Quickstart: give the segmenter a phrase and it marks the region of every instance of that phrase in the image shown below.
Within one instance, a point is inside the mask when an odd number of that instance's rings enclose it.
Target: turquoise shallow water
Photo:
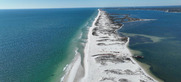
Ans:
[[[157,20],[150,21],[132,22],[128,23],[124,23],[124,24],[123,28],[118,31],[122,35],[129,36],[130,38],[130,43],[129,48],[139,51],[139,53],[134,53],[134,55],[143,55],[145,59],[138,59],[138,61],[145,63],[151,66],[150,70],[153,74],[166,82],[180,82],[181,80],[180,75],[181,77],[181,60],[181,37],[180,39],[181,31],[181,13],[170,13],[161,11],[141,10],[125,10],[111,9],[107,9],[105,10],[109,13],[118,14],[129,14],[131,17],[145,19],[155,19]]]
[[[96,15],[97,9],[86,8],[88,9],[34,9],[4,10],[0,10],[0,81],[3,82],[42,82],[59,81],[64,71],[62,71],[66,64],[70,63],[75,53],[75,49],[77,45],[72,44],[72,40],[74,40],[73,44],[82,40],[76,40],[74,39],[79,37],[79,33],[83,30],[86,30],[86,27],[89,26],[89,22],[91,21],[91,17],[95,17],[93,16]]]

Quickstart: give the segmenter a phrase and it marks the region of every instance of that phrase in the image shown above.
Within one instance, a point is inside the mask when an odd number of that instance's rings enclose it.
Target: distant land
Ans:
[[[155,6],[153,7],[150,6],[146,7],[118,7],[106,8],[103,9],[113,9],[126,10],[156,10],[168,12],[173,12],[178,13],[176,12],[181,12],[181,6]]]

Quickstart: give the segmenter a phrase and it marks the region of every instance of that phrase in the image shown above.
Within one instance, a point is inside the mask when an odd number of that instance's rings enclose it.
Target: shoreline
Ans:
[[[89,44],[90,40],[89,42],[90,39],[89,38],[91,34],[93,29],[94,29],[95,25],[95,24],[97,21],[100,15],[100,11],[98,9],[98,14],[94,20],[91,27],[89,29],[87,37],[88,35],[88,39],[84,49],[84,58],[83,57],[84,61],[83,59],[84,67],[85,74],[88,70],[88,68],[86,64],[85,63],[89,62],[87,61],[86,61],[88,57],[87,56],[89,55],[85,55],[85,54],[90,52],[88,52]],[[84,76],[80,81],[81,82],[82,82],[82,79],[85,79],[83,78],[88,75],[84,74]]]
[[[133,56],[128,47],[129,43],[129,38],[127,37],[120,37],[117,32],[117,31],[123,27],[123,23],[122,25],[116,25],[110,20],[108,15],[106,12],[99,9],[98,11],[99,11],[97,16],[94,21],[92,25],[89,29],[88,36],[88,41],[85,46],[84,53],[83,67],[82,68],[80,55],[76,55],[73,62],[68,66],[66,73],[62,82],[90,82],[119,81],[123,81],[127,82],[131,81],[136,82],[159,82],[156,80],[148,74],[147,74],[143,68],[132,57]]]
[[[163,80],[155,76],[150,70],[150,65],[143,63],[135,59],[134,59],[140,66],[141,68],[142,66],[142,70],[143,68],[145,72],[150,76],[159,82],[165,82]]]
[[[142,70],[143,68],[143,72],[148,76],[154,79],[155,81],[160,82],[164,82],[164,81],[157,77],[153,74],[151,73],[150,69],[150,65],[148,65],[144,63],[140,62],[134,58],[132,57],[133,60],[139,65]],[[127,47],[129,51],[132,55],[133,56],[132,52],[133,53],[132,51],[131,53],[131,49],[129,49],[128,45],[129,47],[129,43],[128,41]]]
[[[59,81],[60,82],[79,82],[79,81],[83,76],[84,69],[82,65],[82,57],[83,59],[82,54],[84,53],[84,49],[82,52],[78,50],[80,50],[80,48],[77,48],[73,51],[75,51],[75,55],[71,61],[70,62],[70,63],[65,66],[63,70],[64,71],[64,75],[62,75]],[[95,21],[95,17],[97,16],[96,12],[97,13],[96,11],[87,21],[89,21],[82,25],[81,27],[87,26],[85,27],[87,28],[86,31],[89,32],[88,30],[91,26],[92,27],[93,22]],[[82,32],[79,33],[81,34],[77,37],[79,38],[74,40],[82,39],[80,40],[85,42],[80,42],[79,44],[85,47],[85,46],[87,42],[86,39],[87,41],[87,36],[86,38],[82,38],[84,35],[84,33]],[[90,26],[89,24],[90,22]],[[75,73],[72,73],[73,72]]]

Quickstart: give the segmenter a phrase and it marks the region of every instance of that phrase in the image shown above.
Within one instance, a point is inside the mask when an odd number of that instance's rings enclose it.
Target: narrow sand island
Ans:
[[[98,15],[93,23],[92,27],[89,30],[88,37],[88,41],[85,47],[84,54],[84,62],[82,67],[80,63],[81,61],[80,55],[77,55],[75,59],[72,64],[68,67],[68,70],[63,81],[64,82],[157,82],[157,81],[146,73],[132,57],[132,55],[127,46],[129,42],[129,38],[127,37],[121,37],[117,34],[117,30],[118,30],[123,26],[122,24],[118,25],[116,25],[109,19],[109,15],[104,11],[100,10],[99,11]]]
[[[88,37],[88,41],[85,48],[85,55],[84,60],[85,74],[81,81],[82,82],[158,82],[146,73],[132,57],[132,55],[128,49],[127,46],[129,42],[129,38],[125,37],[121,37],[117,34],[117,30],[121,28],[120,25],[115,25],[109,18],[108,14],[105,12],[101,10],[99,10],[99,13],[93,24],[93,25],[89,30]]]

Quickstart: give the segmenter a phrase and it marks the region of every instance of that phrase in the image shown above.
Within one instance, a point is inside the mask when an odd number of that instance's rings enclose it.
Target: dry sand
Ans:
[[[156,82],[158,81],[148,75],[132,57],[132,55],[128,48],[129,38],[127,37],[121,37],[117,34],[117,30],[121,28],[121,27],[122,26],[113,24],[113,23],[109,18],[108,14],[105,12],[101,10],[100,9],[98,15],[93,23],[92,27],[89,30],[88,37],[88,41],[85,47],[84,54],[84,64],[83,66],[84,70],[82,70],[80,62],[81,60],[80,55],[77,56],[72,64],[68,67],[69,71],[67,71],[65,78],[62,82]]]

